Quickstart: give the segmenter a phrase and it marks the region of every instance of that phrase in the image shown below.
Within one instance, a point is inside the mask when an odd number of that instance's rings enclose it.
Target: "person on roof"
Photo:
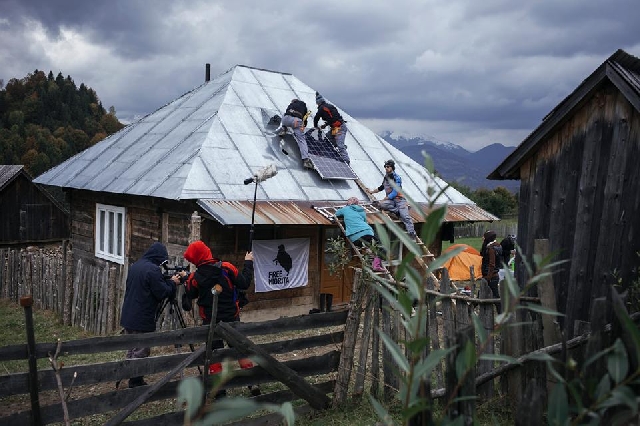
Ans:
[[[156,312],[160,303],[165,299],[173,299],[176,294],[176,286],[180,284],[180,278],[176,275],[166,280],[161,270],[160,266],[168,261],[168,253],[166,247],[159,242],[154,242],[138,261],[133,264],[129,269],[126,281],[126,289],[122,307],[120,323],[126,334],[133,334],[153,332],[156,330]],[[150,353],[150,347],[137,347],[127,350],[126,359],[137,359],[149,357]],[[143,376],[129,378],[128,388],[147,385]]]
[[[416,239],[416,234],[413,222],[410,216],[407,202],[403,194],[398,191],[402,186],[402,179],[395,171],[395,162],[391,159],[384,162],[385,175],[381,185],[374,190],[367,188],[368,194],[373,194],[384,190],[386,195],[383,200],[378,203],[379,208],[388,211],[397,215],[404,224],[407,232],[412,239]],[[392,185],[391,182],[395,183],[395,189]]]
[[[291,127],[294,138],[299,146],[301,158],[303,162],[303,167],[306,168],[313,169],[313,165],[309,157],[308,147],[304,130],[307,124],[307,120],[310,113],[305,102],[298,99],[293,99],[286,109],[281,122],[282,128],[279,134],[283,135],[287,128]]]
[[[185,290],[189,297],[198,299],[199,312],[203,325],[209,325],[212,319],[213,297],[211,289],[215,289],[218,295],[217,312],[215,320],[216,324],[220,322],[233,322],[240,321],[240,310],[238,292],[248,290],[253,276],[253,252],[247,252],[244,259],[244,266],[241,273],[233,264],[214,257],[209,248],[204,242],[198,240],[190,244],[184,253],[184,258],[189,262],[195,265],[197,269],[188,276],[185,286]],[[254,366],[251,360],[245,358],[237,361],[242,369],[248,369]],[[219,362],[209,366],[209,373],[214,374],[222,372],[222,366]],[[223,340],[214,340],[212,348],[217,349],[224,348]],[[256,386],[248,386],[253,396],[260,395],[260,389]],[[226,395],[226,391],[222,390],[215,396],[218,398]],[[179,275],[186,276],[186,272],[182,271]]]
[[[368,245],[369,247],[374,246],[374,256],[372,264],[372,269],[376,272],[382,272],[387,270],[382,265],[382,261],[378,254],[384,255],[384,251],[380,245],[380,241],[374,233],[373,228],[366,222],[366,213],[363,207],[359,205],[359,199],[356,197],[352,197],[347,200],[347,205],[335,211],[335,217],[344,219],[345,234],[354,245],[360,248],[364,248]]]
[[[345,163],[350,164],[350,160],[345,143],[346,134],[348,130],[344,120],[335,106],[327,102],[322,95],[316,92],[316,102],[318,109],[314,117],[314,127],[320,131],[319,122],[321,118],[324,122],[323,127],[330,126],[331,130],[330,134],[334,140],[339,152]]]

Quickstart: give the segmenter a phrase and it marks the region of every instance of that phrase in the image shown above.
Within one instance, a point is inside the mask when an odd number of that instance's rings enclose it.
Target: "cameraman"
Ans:
[[[217,314],[214,322],[231,322],[240,321],[239,292],[248,290],[253,277],[253,255],[250,251],[246,253],[243,268],[241,274],[233,264],[213,257],[210,249],[201,241],[195,241],[189,245],[184,254],[185,259],[196,266],[197,270],[189,275],[184,289],[190,298],[198,298],[199,312],[203,325],[209,325],[212,319],[212,313],[213,297],[211,289],[215,287],[218,294]],[[215,374],[221,372],[223,366],[219,363],[209,365],[209,374]],[[242,369],[253,368],[253,364],[249,359],[243,358],[238,361]],[[214,340],[212,349],[220,349],[224,347],[223,340]],[[258,386],[248,386],[254,396],[261,394]],[[215,396],[219,398],[226,395],[226,391],[222,390]],[[178,274],[186,277],[186,272],[182,271]]]
[[[154,332],[156,328],[156,313],[159,303],[166,298],[174,298],[176,293],[176,286],[180,284],[180,279],[178,275],[174,275],[167,281],[163,275],[160,266],[168,261],[168,253],[166,247],[158,242],[154,242],[141,258],[130,267],[126,282],[126,290],[122,308],[120,325],[124,328],[126,334],[132,334]],[[135,347],[127,351],[126,359],[147,358],[150,354],[150,348]],[[129,378],[128,388],[147,385],[142,376]]]

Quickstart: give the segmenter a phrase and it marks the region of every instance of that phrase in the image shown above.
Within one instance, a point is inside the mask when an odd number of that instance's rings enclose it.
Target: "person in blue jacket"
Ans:
[[[379,247],[380,242],[374,233],[373,228],[366,222],[366,214],[364,208],[359,205],[359,201],[357,197],[352,197],[347,200],[347,205],[335,211],[335,216],[343,219],[346,235],[355,245],[361,248],[365,247],[365,244],[370,246],[375,241]],[[381,262],[381,258],[375,255],[372,264],[372,269],[378,273],[385,270]],[[380,246],[378,250],[382,250]]]
[[[176,286],[180,284],[180,278],[177,274],[166,280],[161,270],[160,266],[168,261],[168,253],[166,247],[158,242],[154,242],[141,258],[130,267],[126,282],[126,289],[122,308],[120,325],[124,328],[126,334],[132,334],[152,332],[156,331],[156,312],[161,301],[167,298],[174,298],[176,294]],[[150,354],[150,347],[135,347],[127,350],[126,359],[147,358]],[[143,376],[129,378],[128,388],[146,385]]]
[[[395,162],[392,160],[387,160],[384,164],[385,172],[385,176],[381,185],[374,190],[367,189],[368,194],[372,194],[384,190],[386,195],[384,199],[378,203],[379,207],[397,215],[404,224],[407,232],[412,239],[416,239],[416,234],[412,220],[410,216],[408,204],[403,194],[397,190],[402,188],[402,179],[395,171]],[[391,184],[392,181],[398,189],[394,188]]]

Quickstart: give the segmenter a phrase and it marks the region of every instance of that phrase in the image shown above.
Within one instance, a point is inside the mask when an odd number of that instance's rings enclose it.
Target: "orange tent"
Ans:
[[[465,244],[454,244],[444,251],[448,252],[462,246],[464,250],[454,257],[448,260],[443,266],[448,270],[450,279],[454,281],[466,281],[470,280],[470,266],[474,266],[474,278],[478,279],[482,277],[481,267],[482,259],[479,252],[474,248]]]

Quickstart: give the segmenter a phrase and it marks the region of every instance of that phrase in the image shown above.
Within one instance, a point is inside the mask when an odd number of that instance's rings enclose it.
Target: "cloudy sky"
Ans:
[[[211,63],[212,78],[237,64],[289,72],[377,132],[388,130],[407,136],[422,136],[455,143],[473,151],[494,142],[517,146],[539,123],[542,118],[618,48],[640,57],[640,30],[637,0],[397,0],[391,1],[337,0],[289,2],[265,0],[210,1],[126,0],[93,1],[81,0],[0,0],[0,79],[22,78],[37,69],[71,76],[77,84],[84,83],[96,91],[106,109],[114,105],[119,118],[125,122],[147,114],[204,82],[205,63]]]

